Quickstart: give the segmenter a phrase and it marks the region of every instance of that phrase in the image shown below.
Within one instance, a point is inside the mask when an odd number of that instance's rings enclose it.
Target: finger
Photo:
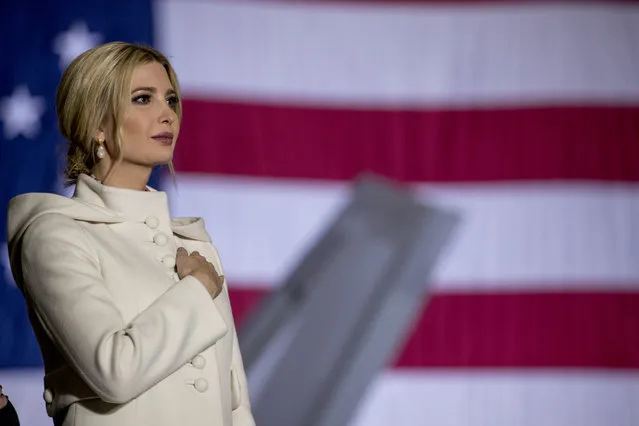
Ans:
[[[176,269],[178,273],[182,277],[189,274],[194,268],[186,250],[182,248],[182,250],[178,249],[176,259]]]
[[[215,277],[219,276],[218,275],[217,272],[212,264],[208,263],[207,266],[208,269],[211,274]]]
[[[206,265],[204,265],[208,273],[211,277],[213,282],[217,285],[219,285],[219,276],[216,271],[214,266],[210,263],[207,262]]]
[[[197,251],[193,251],[190,255],[198,259],[203,260],[207,260]]]
[[[210,262],[207,262],[212,271],[213,271],[215,275],[219,276],[219,272],[218,272],[216,267],[215,266],[215,265]]]
[[[187,256],[186,257],[184,253],[185,251],[183,248],[182,250],[178,249],[176,255],[176,266],[179,270],[181,268]]]
[[[214,278],[216,283],[221,286],[224,282],[224,276],[219,274],[216,269],[215,266],[209,263],[209,269]]]
[[[220,286],[223,286],[224,285],[225,277],[224,275],[218,275],[218,282]]]
[[[184,268],[178,269],[177,273],[179,278],[182,279],[187,276],[190,275],[191,275],[199,268],[188,267],[190,268]]]

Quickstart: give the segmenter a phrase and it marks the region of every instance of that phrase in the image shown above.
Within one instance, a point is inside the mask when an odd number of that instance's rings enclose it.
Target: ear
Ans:
[[[104,131],[100,130],[95,134],[95,138],[96,140],[100,140],[104,141],[106,139]]]

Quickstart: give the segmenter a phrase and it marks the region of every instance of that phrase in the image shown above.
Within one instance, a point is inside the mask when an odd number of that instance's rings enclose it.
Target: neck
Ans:
[[[127,163],[121,163],[114,168],[111,172],[102,170],[96,170],[95,175],[97,179],[101,181],[103,185],[126,189],[145,191],[152,171],[151,167]]]

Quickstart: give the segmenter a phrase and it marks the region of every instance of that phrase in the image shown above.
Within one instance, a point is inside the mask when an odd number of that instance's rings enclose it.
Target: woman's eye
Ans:
[[[133,102],[139,104],[148,104],[150,100],[150,95],[140,95],[133,98]]]
[[[168,105],[173,109],[176,109],[179,104],[179,98],[176,96],[170,96],[167,100]]]

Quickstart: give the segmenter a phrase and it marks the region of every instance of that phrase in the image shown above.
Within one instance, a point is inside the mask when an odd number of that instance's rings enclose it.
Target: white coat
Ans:
[[[196,278],[188,276],[180,280],[175,271],[176,250],[180,245],[190,252],[197,250],[223,274],[219,256],[208,235],[201,218],[170,219],[167,194],[156,190],[136,191],[105,186],[86,175],[81,175],[72,198],[50,194],[28,193],[10,200],[8,215],[9,249],[13,274],[24,296],[45,364],[44,397],[48,414],[52,416],[66,412],[64,426],[177,426],[250,426],[255,424],[251,412],[247,385],[225,281],[223,292],[213,299]]]

